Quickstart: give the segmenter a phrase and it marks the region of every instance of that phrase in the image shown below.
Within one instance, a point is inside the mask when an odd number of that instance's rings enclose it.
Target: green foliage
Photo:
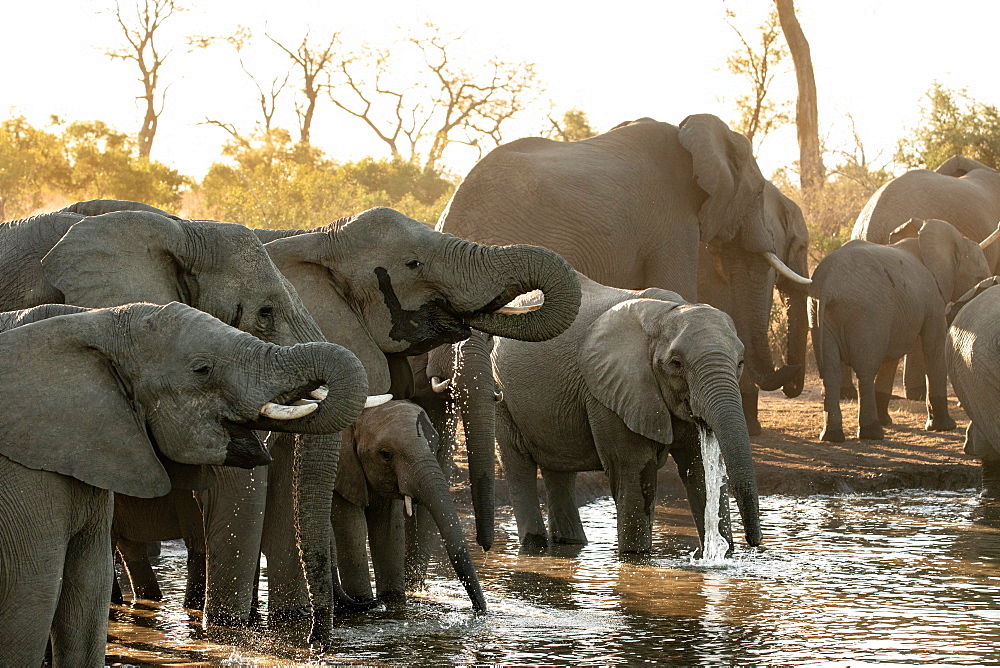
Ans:
[[[287,130],[275,129],[246,141],[237,139],[226,145],[223,152],[233,163],[214,163],[199,188],[202,212],[205,217],[242,223],[252,227],[283,229],[315,227],[375,206],[390,206],[418,220],[434,224],[455,187],[440,174],[401,160],[377,160],[366,158],[358,162],[339,165],[328,158],[317,148],[292,141]]]
[[[599,133],[591,126],[585,112],[574,108],[564,113],[560,122],[549,117],[552,128],[544,135],[549,138],[560,141],[577,141],[595,136]]]
[[[0,220],[24,217],[40,207],[49,193],[63,189],[69,180],[69,164],[62,150],[62,143],[57,135],[32,127],[23,116],[0,122]]]
[[[927,93],[920,126],[899,142],[895,161],[911,168],[935,168],[954,155],[961,155],[978,161],[994,169],[1000,169],[1000,110],[995,106],[978,102],[969,96],[965,90],[953,91],[936,82]]]

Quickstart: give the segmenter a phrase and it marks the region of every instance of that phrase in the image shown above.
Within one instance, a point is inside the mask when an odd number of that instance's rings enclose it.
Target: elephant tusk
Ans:
[[[317,399],[301,399],[292,403],[291,405],[296,406],[310,405],[314,404],[318,405],[322,401]]]
[[[764,256],[768,263],[778,271],[782,275],[786,278],[794,282],[804,285],[808,285],[812,283],[811,279],[802,276],[792,270],[772,252],[765,252]]]
[[[1000,225],[998,228],[985,239],[979,243],[980,248],[984,249],[996,241],[1000,236]]]
[[[389,401],[393,398],[393,394],[382,394],[378,395],[368,395],[364,408],[370,408],[379,406]]]
[[[303,418],[315,411],[319,407],[318,403],[307,403],[288,406],[271,402],[267,402],[260,408],[260,414],[271,419],[282,420],[291,420]]]
[[[440,377],[435,376],[431,378],[431,386],[432,390],[436,393],[440,393],[446,390],[450,386],[452,379],[450,378],[442,380]]]
[[[539,309],[543,306],[540,304],[535,305],[525,306],[504,306],[494,311],[495,314],[508,315],[522,315]]]
[[[498,390],[494,392],[494,400],[498,403],[503,401],[504,397],[503,391],[502,390]]]
[[[412,502],[412,498],[408,495],[404,495],[404,506],[407,517],[412,517],[413,515]]]
[[[310,392],[310,396],[320,401],[325,400],[329,393],[329,389],[325,386],[320,386]]]

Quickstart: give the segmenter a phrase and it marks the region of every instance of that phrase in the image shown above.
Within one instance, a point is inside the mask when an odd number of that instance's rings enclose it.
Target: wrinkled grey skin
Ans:
[[[355,418],[364,403],[364,375],[358,360],[340,346],[319,343],[285,348],[265,343],[189,306],[173,303],[163,306],[140,304],[88,311],[58,304],[0,316],[0,340],[6,353],[0,361],[0,395],[7,410],[0,414],[0,628],[4,628],[0,665],[41,665],[50,639],[54,666],[103,666],[113,572],[111,552],[112,493],[150,498],[168,493],[171,487],[166,457],[186,465],[258,466],[271,460],[254,430],[261,427],[260,408],[268,401],[285,403],[324,383],[332,394],[310,417],[315,427],[336,431]]]
[[[776,186],[767,182],[764,191],[764,215],[777,249],[776,254],[787,266],[800,275],[808,276],[808,230],[801,209],[791,200],[784,196]],[[798,397],[804,386],[805,362],[808,334],[808,320],[807,311],[808,287],[789,280],[772,269],[769,274],[771,295],[776,284],[787,314],[786,365],[800,369],[783,387],[783,393],[790,398]],[[732,315],[736,313],[736,295],[723,261],[708,244],[702,244],[698,268],[698,289],[699,299]],[[758,416],[758,390],[752,369],[748,367],[741,378],[740,385],[745,417],[751,437],[762,432]]]
[[[948,223],[936,220],[911,220],[893,233],[902,240],[888,246],[853,239],[823,259],[813,274],[811,311],[813,346],[824,387],[825,424],[819,438],[835,442],[844,441],[843,422],[839,405],[842,365],[852,367],[859,381],[859,439],[883,439],[883,426],[892,424],[888,409],[897,362],[919,339],[927,363],[928,431],[946,431],[956,427],[947,409],[947,374],[945,357],[946,303],[954,300],[990,273],[986,259],[978,244],[962,236]]]
[[[378,599],[384,601],[401,600],[404,596],[404,497],[411,497],[413,509],[424,508],[442,537],[453,568],[469,594],[474,610],[485,611],[486,605],[451,496],[450,485],[436,458],[439,445],[438,435],[425,412],[417,405],[408,401],[393,401],[366,410],[345,436],[334,503],[333,519],[338,547],[338,566],[345,591],[356,600],[372,599],[366,541],[370,546]]]
[[[46,302],[98,307],[140,301],[159,303],[183,301],[263,340],[283,345],[324,340],[323,334],[287,280],[282,276],[255,235],[243,226],[205,221],[185,221],[131,201],[96,200],[74,204],[66,210],[0,225],[0,309],[23,308]],[[290,510],[286,519],[292,531],[299,526],[305,562],[300,561],[296,546],[294,569],[327,573],[332,532],[324,523],[310,522],[292,514],[294,492],[308,500],[298,506],[307,517],[311,513],[310,502],[331,497],[339,447],[339,434],[301,438],[306,471],[329,471],[328,476],[293,477],[291,470],[291,444],[277,461],[283,483],[266,488],[266,470],[252,471],[219,470],[206,477],[190,467],[170,471],[176,486],[205,490],[200,493],[209,541],[204,622],[226,624],[248,619],[253,597],[266,496],[279,497]],[[318,597],[326,596],[334,584],[323,580],[313,588]],[[301,432],[312,432],[303,421]]]
[[[366,366],[371,394],[390,392],[399,399],[413,394],[413,378],[406,357],[467,338],[473,330],[531,341],[545,340],[561,333],[572,323],[579,306],[579,284],[575,274],[563,258],[546,249],[530,246],[489,247],[436,231],[391,209],[376,208],[313,230],[255,230],[278,268],[290,280],[327,339],[342,344],[356,354]],[[305,583],[294,564],[297,556],[289,515],[292,509],[269,500],[264,545],[269,571],[269,605],[273,619],[274,610],[294,612],[308,604]],[[537,289],[546,294],[543,308],[524,315],[506,315],[493,312],[519,295]],[[284,448],[275,447],[271,484],[284,484],[273,477],[281,473]],[[313,639],[329,633],[314,619]],[[330,517],[329,505],[311,512],[313,517]]]
[[[991,498],[1000,498],[1000,381],[996,370],[1000,367],[1000,347],[997,342],[1000,329],[1000,287],[994,277],[985,281],[958,300],[950,310],[951,323],[948,333],[947,358],[949,375],[956,394],[970,419],[966,434],[965,452],[979,458],[982,464],[984,493]]]
[[[890,243],[889,234],[896,228],[911,218],[943,220],[951,224],[965,237],[980,242],[995,230],[1000,219],[1000,173],[974,160],[961,156],[953,156],[935,170],[912,170],[883,185],[870,199],[859,214],[851,234],[851,239],[862,239],[881,244]],[[918,346],[908,355],[904,380],[907,399],[924,399],[924,366]],[[984,251],[992,274],[1000,273],[1000,244],[995,244]],[[841,393],[846,396],[854,391],[846,383]]]
[[[757,492],[750,441],[741,406],[738,381],[743,364],[743,349],[729,315],[706,305],[688,304],[675,293],[652,288],[639,292],[602,286],[581,276],[583,296],[579,317],[571,328],[555,340],[529,345],[499,337],[492,355],[497,382],[505,398],[497,404],[497,437],[523,551],[533,551],[549,544],[535,486],[538,468],[546,481],[549,533],[553,542],[580,543],[586,540],[572,492],[577,471],[604,470],[608,475],[617,509],[619,551],[644,552],[651,548],[657,472],[669,453],[676,461],[700,535],[704,539],[705,482],[696,423],[702,423],[716,433],[750,546],[761,542]],[[722,495],[722,533],[732,545],[727,495]]]

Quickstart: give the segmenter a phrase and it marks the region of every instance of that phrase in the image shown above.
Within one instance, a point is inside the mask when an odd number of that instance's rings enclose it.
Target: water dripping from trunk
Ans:
[[[727,475],[718,440],[714,432],[703,425],[699,425],[699,438],[704,468],[704,475],[706,491],[706,499],[704,515],[705,532],[701,558],[692,560],[702,566],[718,566],[730,563],[726,556],[730,544],[720,531],[720,511],[721,501],[729,501],[722,496],[727,488]]]

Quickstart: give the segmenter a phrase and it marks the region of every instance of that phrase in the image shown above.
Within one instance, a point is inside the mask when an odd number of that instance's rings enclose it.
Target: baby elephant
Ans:
[[[345,592],[356,600],[371,599],[369,568],[365,547],[366,534],[370,548],[378,598],[382,600],[400,600],[404,595],[404,558],[406,547],[403,514],[412,515],[414,504],[420,504],[428,510],[441,535],[451,563],[477,611],[486,611],[486,604],[452,499],[450,485],[437,459],[440,437],[423,409],[411,402],[396,400],[363,411],[360,417],[345,433],[341,451],[332,516],[338,553],[338,565]]]
[[[337,432],[354,419],[363,406],[368,385],[360,362],[349,351],[333,344],[308,344],[285,348],[263,342],[187,305],[172,303],[165,306],[138,304],[90,311],[67,306],[44,306],[0,316],[0,382],[0,549],[0,666],[41,666],[50,637],[54,665],[103,666],[113,571],[110,530],[114,492],[149,498],[169,493],[172,483],[163,462],[166,458],[187,465],[232,465],[249,468],[271,461],[254,429],[273,429],[284,423]],[[328,397],[305,408],[295,404],[322,385],[329,387]],[[287,421],[263,417],[263,412],[293,418]]]
[[[829,255],[816,267],[810,292],[813,345],[824,386],[825,425],[819,437],[824,441],[841,442],[845,439],[839,402],[842,364],[853,368],[859,383],[859,439],[883,439],[883,425],[891,424],[888,407],[898,360],[908,353],[919,337],[926,364],[928,417],[926,427],[930,431],[948,431],[956,426],[947,409],[947,373],[945,355],[946,305],[990,274],[982,249],[945,221],[912,219],[895,230],[892,238],[901,240],[888,246],[853,239]]]
[[[505,400],[497,404],[497,437],[523,551],[546,547],[548,539],[539,504],[536,480],[539,467],[546,485],[550,529],[553,542],[586,543],[573,493],[577,471],[605,470],[617,508],[619,550],[627,553],[651,550],[653,510],[656,498],[657,471],[670,453],[675,460],[703,543],[707,493],[698,427],[716,434],[743,521],[747,543],[756,546],[761,542],[757,490],[749,436],[737,383],[743,368],[743,349],[730,316],[705,304],[688,304],[678,294],[654,288],[634,291],[603,286],[579,274],[583,297],[576,322],[560,336],[546,342],[528,343],[498,337],[493,353],[495,375]],[[721,496],[720,515],[726,540],[733,544],[728,522],[728,496]]]

